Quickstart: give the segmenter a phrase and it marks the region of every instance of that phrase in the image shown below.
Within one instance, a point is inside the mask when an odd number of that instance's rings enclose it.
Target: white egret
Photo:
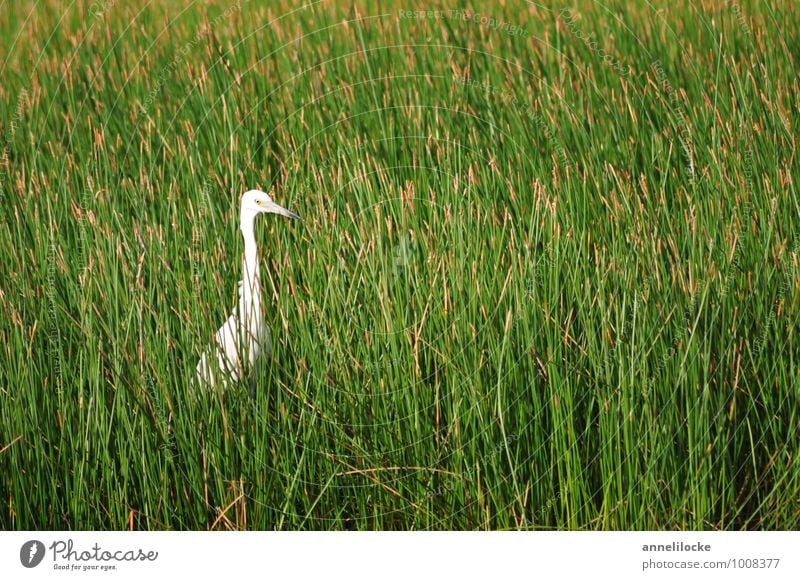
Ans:
[[[298,215],[276,204],[267,193],[257,190],[250,190],[241,197],[240,227],[244,239],[243,278],[239,283],[239,302],[238,307],[216,333],[211,348],[202,355],[197,366],[198,381],[209,386],[227,386],[240,380],[246,370],[251,369],[262,354],[269,354],[269,330],[263,317],[260,277],[254,226],[256,215],[263,213],[273,213],[300,220]]]

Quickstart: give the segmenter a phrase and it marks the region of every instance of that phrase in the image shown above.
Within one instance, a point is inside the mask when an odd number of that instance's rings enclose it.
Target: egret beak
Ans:
[[[293,219],[302,220],[299,215],[273,202],[267,207],[267,211],[288,217]]]

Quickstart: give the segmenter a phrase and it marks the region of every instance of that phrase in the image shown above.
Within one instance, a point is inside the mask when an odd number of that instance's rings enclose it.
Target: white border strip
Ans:
[[[0,569],[3,578],[90,578],[139,579],[151,576],[241,578],[392,579],[439,578],[443,579],[512,577],[519,578],[603,577],[624,578],[741,578],[800,579],[800,532],[379,532],[375,533],[273,532],[38,532],[0,532]]]

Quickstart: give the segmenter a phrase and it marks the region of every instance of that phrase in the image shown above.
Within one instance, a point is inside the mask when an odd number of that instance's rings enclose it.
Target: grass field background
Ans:
[[[796,328],[800,302],[800,208],[796,189],[800,43],[793,2],[635,2],[434,4],[240,2],[2,2],[0,25],[0,310],[0,529],[798,529],[800,520],[800,348]],[[243,247],[238,227],[238,196],[256,186],[305,218],[301,223],[262,215],[256,224],[274,353],[252,396],[243,388],[188,396],[198,356],[235,304]]]

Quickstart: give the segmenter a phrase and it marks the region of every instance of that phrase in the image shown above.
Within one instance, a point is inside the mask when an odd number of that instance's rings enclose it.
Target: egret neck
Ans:
[[[244,240],[243,273],[242,292],[240,306],[240,323],[242,331],[251,339],[260,340],[259,323],[261,316],[261,305],[260,272],[254,228],[255,215],[242,213],[241,220],[241,229]],[[249,340],[245,340],[251,350],[247,354],[251,364],[258,353],[258,349],[260,345],[254,344]]]

